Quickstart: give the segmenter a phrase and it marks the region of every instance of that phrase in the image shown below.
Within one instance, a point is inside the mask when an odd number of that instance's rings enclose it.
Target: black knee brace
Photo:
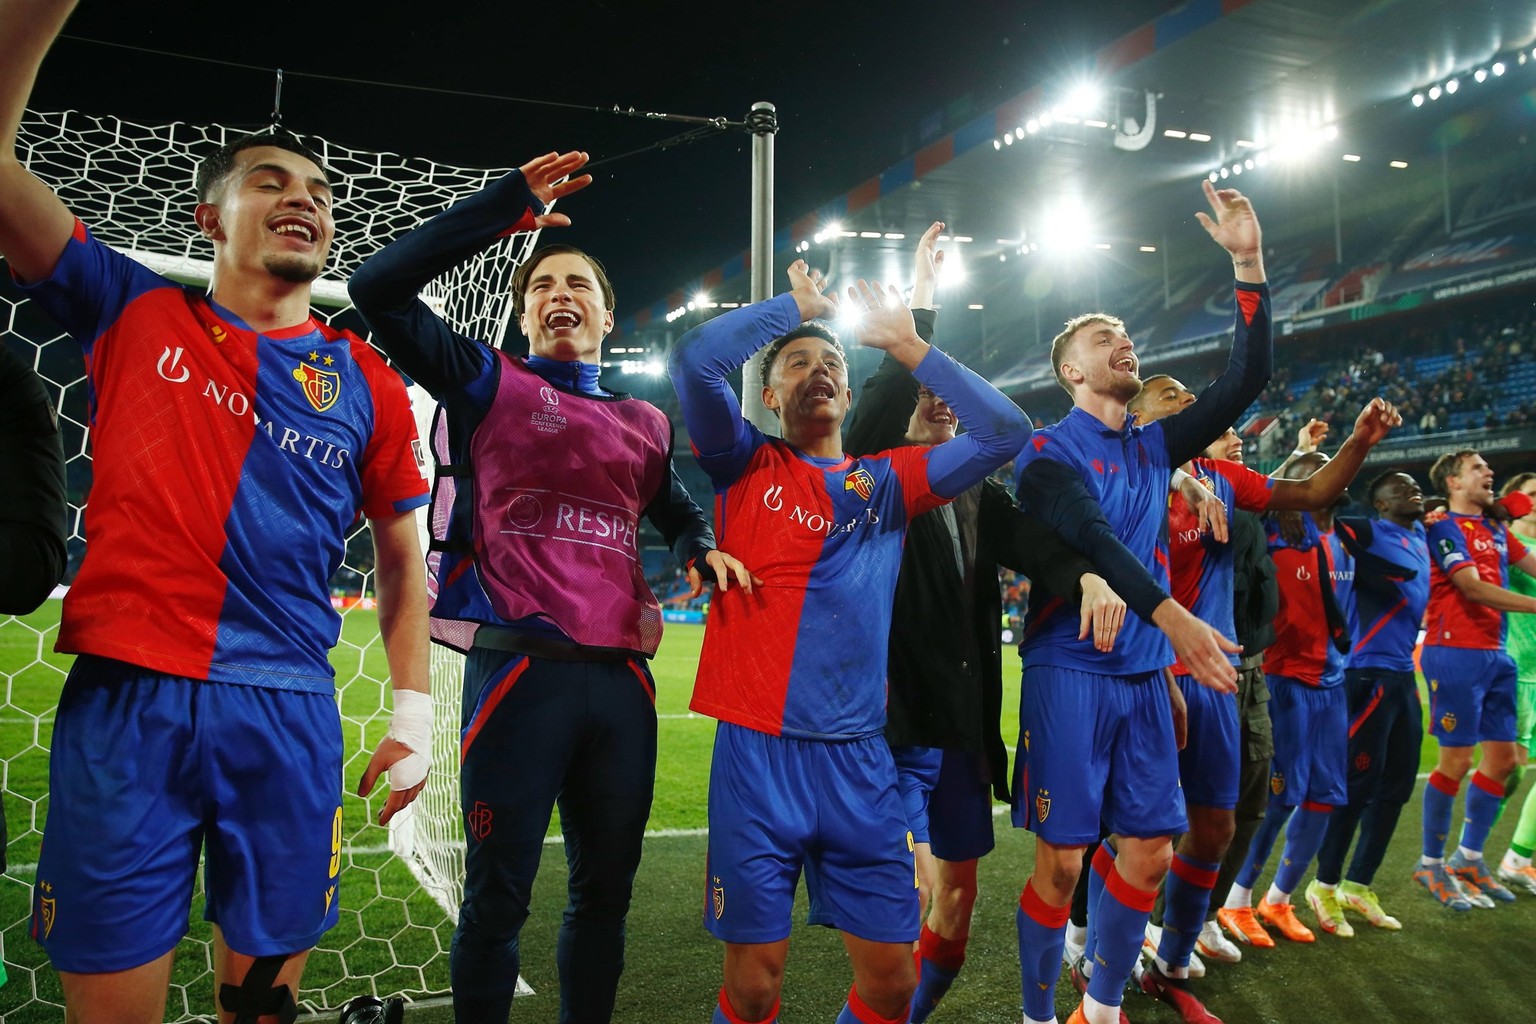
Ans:
[[[219,1000],[223,1009],[235,1014],[233,1024],[258,1024],[259,1016],[276,1015],[282,1024],[293,1024],[299,1012],[289,986],[274,984],[284,964],[289,958],[288,954],[256,957],[242,984],[236,985],[226,983],[221,986]]]

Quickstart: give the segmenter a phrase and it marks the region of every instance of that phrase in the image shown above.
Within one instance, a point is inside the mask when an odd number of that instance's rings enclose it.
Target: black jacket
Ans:
[[[962,578],[943,508],[931,511],[910,522],[894,602],[889,648],[887,740],[894,746],[917,745],[985,754],[995,796],[1008,801],[1008,757],[1000,732],[1002,708],[1000,633],[1003,601],[996,566],[1003,565],[1076,602],[1080,599],[1078,581],[1092,566],[1047,527],[1020,511],[1005,486],[989,479],[962,493],[952,504],[966,570]],[[904,434],[917,401],[918,381],[900,364],[888,356],[864,386],[847,431],[844,449],[853,456],[905,445]],[[913,310],[920,336],[931,337],[936,317],[932,310]]]

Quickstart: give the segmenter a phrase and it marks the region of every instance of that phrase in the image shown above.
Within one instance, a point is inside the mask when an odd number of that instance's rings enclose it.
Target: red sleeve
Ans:
[[[354,357],[368,380],[375,407],[374,430],[360,462],[363,497],[363,515],[370,519],[387,517],[407,512],[429,501],[425,454],[418,437],[408,395],[401,379],[363,341],[351,339]]]
[[[1268,508],[1274,484],[1273,479],[1239,463],[1206,459],[1200,459],[1201,467],[1225,477],[1233,486],[1237,508],[1245,511],[1262,512]]]
[[[900,482],[908,520],[950,501],[933,492],[928,477],[927,463],[932,450],[929,446],[908,445],[891,450],[887,453],[891,461],[892,468]]]

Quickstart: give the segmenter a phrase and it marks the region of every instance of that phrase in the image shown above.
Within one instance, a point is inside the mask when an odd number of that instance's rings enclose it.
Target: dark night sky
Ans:
[[[740,119],[757,99],[775,102],[778,108],[776,226],[781,226],[889,166],[926,141],[1028,87],[1078,70],[1097,48],[1177,5],[1177,0],[1132,0],[1091,6],[1056,3],[717,4],[579,3],[551,6],[548,20],[536,24],[530,4],[273,3],[261,5],[160,2],[153,5],[86,0],[45,63],[32,101],[36,109],[70,108],[145,122],[178,121],[263,127],[273,104],[273,67],[285,68],[284,124],[354,148],[381,149],[471,166],[511,166],[547,149],[583,148],[597,161],[658,141],[683,127],[524,104],[318,79],[321,75],[604,107],[614,106]],[[750,137],[731,133],[666,152],[627,157],[598,168],[596,185],[563,206],[577,223],[561,235],[604,259],[615,281],[621,318],[748,246]],[[94,44],[87,39],[228,62],[223,65]]]

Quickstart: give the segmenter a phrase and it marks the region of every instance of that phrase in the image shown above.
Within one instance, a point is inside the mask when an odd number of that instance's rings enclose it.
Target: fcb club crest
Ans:
[[[475,840],[483,842],[491,833],[493,824],[493,812],[491,807],[482,801],[476,801],[472,810],[466,814],[466,824],[469,832]]]
[[[318,353],[313,351],[309,353],[309,363],[302,363],[293,370],[293,377],[300,385],[305,398],[317,412],[326,412],[336,403],[340,393],[341,376],[339,372],[323,369],[319,365],[321,358]],[[323,357],[324,366],[334,365],[334,357],[327,355]]]
[[[1441,717],[1439,721],[1443,730],[1448,733],[1455,730],[1457,723],[1457,719],[1454,713],[1450,712],[1446,712]]]
[[[37,884],[39,896],[38,902],[37,917],[34,927],[35,931],[43,938],[48,938],[56,920],[57,911],[56,898],[46,894],[51,894],[53,890],[52,883],[40,879]]]
[[[1277,771],[1272,774],[1270,784],[1270,788],[1273,794],[1278,796],[1285,791],[1285,779],[1282,773]]]
[[[871,474],[863,468],[858,468],[848,473],[845,479],[845,491],[850,490],[855,491],[862,500],[868,500],[872,493],[875,483]]]
[[[725,900],[723,884],[718,876],[713,876],[711,880],[711,888],[710,892],[713,915],[716,920],[720,920],[723,915]]]
[[[1039,823],[1045,822],[1049,815],[1051,808],[1051,800],[1048,790],[1041,789],[1037,791],[1035,799],[1035,807],[1037,819]]]

